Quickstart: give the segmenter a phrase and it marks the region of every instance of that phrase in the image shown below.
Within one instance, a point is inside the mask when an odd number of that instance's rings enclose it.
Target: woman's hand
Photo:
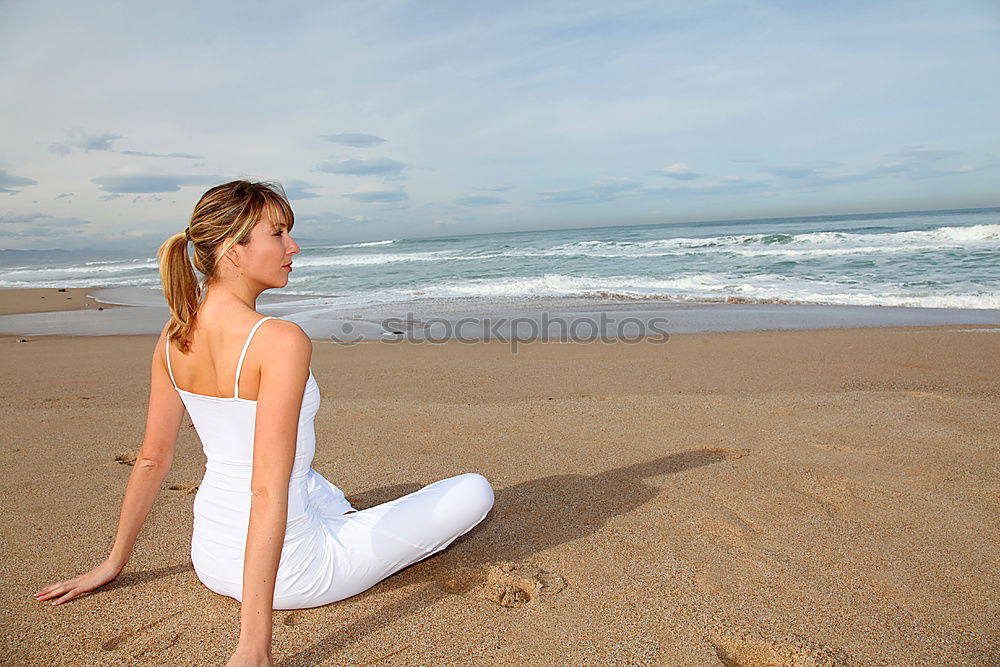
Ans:
[[[106,560],[98,566],[86,573],[70,579],[53,584],[34,594],[35,600],[44,601],[56,598],[51,604],[58,605],[73,599],[84,593],[89,592],[111,581],[117,577],[122,568]]]
[[[145,437],[129,478],[122,504],[115,542],[107,559],[91,571],[73,578],[53,584],[34,594],[35,599],[42,601],[53,600],[52,605],[59,605],[108,583],[118,576],[131,555],[137,536],[171,466],[178,434],[185,409],[183,403],[168,374],[164,355],[167,336],[166,325],[158,341],[152,357],[150,394]]]
[[[249,648],[239,643],[234,653],[229,660],[226,667],[272,667],[273,663],[269,648]]]

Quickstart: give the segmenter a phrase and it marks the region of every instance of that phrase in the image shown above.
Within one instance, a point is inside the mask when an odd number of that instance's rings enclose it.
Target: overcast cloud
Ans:
[[[38,183],[33,179],[24,177],[8,173],[4,170],[0,169],[0,193],[17,194],[23,187],[36,185]],[[0,210],[1,215],[6,210]]]
[[[325,135],[323,138],[330,142],[342,145],[356,147],[373,147],[385,142],[385,139],[374,135],[355,133],[338,133],[340,134]]]
[[[299,235],[336,242],[543,228],[1000,205],[999,87],[993,84],[1000,59],[1000,12],[990,0],[843,2],[546,1],[482,3],[393,0],[377,3],[304,1],[273,10],[243,2],[127,3],[9,0],[0,4],[0,85],[12,103],[0,107],[5,146],[0,158],[0,219],[30,221],[0,225],[0,248],[65,247],[60,233],[73,233],[75,245],[120,243],[148,252],[164,237],[185,227],[197,198],[210,186],[236,177],[282,181],[297,213]]]
[[[100,190],[113,193],[131,194],[162,193],[179,191],[184,185],[210,185],[222,179],[213,176],[199,175],[131,174],[112,174],[91,179],[92,182],[98,185]]]
[[[381,157],[380,158],[362,159],[350,158],[324,162],[317,166],[317,171],[333,174],[388,176],[394,176],[400,173],[406,165],[404,163],[387,158]]]

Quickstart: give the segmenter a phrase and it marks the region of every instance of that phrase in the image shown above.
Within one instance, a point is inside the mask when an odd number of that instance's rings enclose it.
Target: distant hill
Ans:
[[[36,266],[44,264],[70,264],[79,262],[111,260],[116,259],[130,259],[136,257],[136,253],[112,252],[102,252],[91,249],[77,250],[54,249],[23,250],[13,249],[0,249],[0,267],[25,266]]]

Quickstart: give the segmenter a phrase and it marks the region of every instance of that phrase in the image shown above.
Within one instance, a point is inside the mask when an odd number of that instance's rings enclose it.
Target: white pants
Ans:
[[[335,514],[324,514],[327,505],[319,505],[305,525],[290,521],[280,562],[274,600],[274,609],[290,609],[320,606],[361,593],[392,574],[442,550],[483,520],[492,507],[494,499],[492,487],[481,474],[467,473],[435,482],[407,495],[365,510],[343,512],[343,506],[332,508]]]
[[[334,599],[342,599],[358,594],[398,571],[444,549],[483,520],[493,506],[494,496],[491,485],[481,474],[467,473],[435,482],[407,495],[371,508],[342,515],[326,525],[335,528],[334,539],[340,548],[335,568],[342,575],[337,583]]]
[[[275,584],[273,609],[294,609],[320,606],[358,594],[398,571],[440,551],[484,519],[492,507],[494,499],[492,487],[481,474],[467,473],[435,482],[407,495],[368,509],[356,511],[346,502],[342,492],[311,469],[302,485],[308,488],[308,498],[288,520]],[[223,503],[211,505],[213,497],[209,495],[196,501],[196,539],[192,543],[192,558],[198,578],[212,591],[241,600],[246,532],[236,536],[231,529],[235,518],[227,517]],[[199,492],[222,494],[216,486],[203,485]],[[238,491],[231,495],[241,497],[246,494]],[[207,504],[198,509],[200,500]]]

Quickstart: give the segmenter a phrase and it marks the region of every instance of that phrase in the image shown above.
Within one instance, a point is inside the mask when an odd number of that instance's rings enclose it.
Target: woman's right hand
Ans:
[[[56,598],[51,604],[58,605],[73,599],[84,593],[89,592],[115,579],[123,569],[107,560],[102,563],[87,573],[51,585],[34,594],[35,600],[44,601]]]
[[[227,663],[227,667],[272,667],[273,661],[269,648],[249,648],[240,643]]]

